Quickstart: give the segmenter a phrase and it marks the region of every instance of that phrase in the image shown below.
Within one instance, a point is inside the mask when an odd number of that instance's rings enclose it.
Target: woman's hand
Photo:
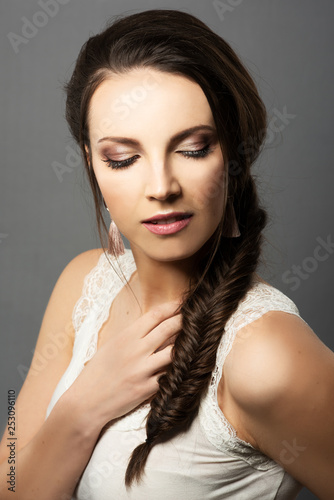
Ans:
[[[63,396],[70,398],[72,407],[77,408],[79,417],[84,419],[83,426],[97,425],[100,429],[109,421],[125,414],[156,393],[159,387],[158,379],[171,362],[171,353],[175,338],[181,329],[182,321],[182,315],[175,312],[180,304],[176,302],[167,302],[146,313],[126,328],[113,334],[86,364],[80,374]]]

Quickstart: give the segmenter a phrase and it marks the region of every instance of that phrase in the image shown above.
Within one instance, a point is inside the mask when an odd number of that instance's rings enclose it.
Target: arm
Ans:
[[[73,286],[78,287],[78,276],[81,276],[80,293],[83,277],[87,272],[87,258],[91,269],[92,256],[85,253],[75,259],[59,278],[46,310],[31,367],[18,398],[16,408],[18,425],[16,449],[17,476],[15,496],[21,500],[69,500],[90,457],[101,430],[107,422],[123,415],[154,394],[158,388],[158,378],[170,363],[172,347],[170,340],[181,327],[181,315],[174,315],[178,304],[172,302],[164,304],[142,316],[126,329],[114,333],[85,366],[75,381],[57,402],[45,422],[45,413],[56,384],[68,365],[72,354],[73,335],[68,335],[68,341],[59,349],[56,358],[50,359],[42,369],[33,361],[53,342],[55,331],[63,331],[68,322],[69,315],[78,297],[78,293],[73,293]],[[9,471],[6,429],[0,448],[0,499],[5,500],[13,498],[13,492],[8,490],[7,477]],[[72,287],[72,292],[66,292],[66,287]],[[170,341],[169,346],[157,349]]]
[[[238,332],[238,339],[226,361],[227,387],[240,412],[244,427],[257,445],[258,449],[278,463],[292,476],[322,500],[331,500],[334,496],[334,369],[334,354],[314,333],[302,319],[294,315],[277,311],[271,311]]]
[[[15,498],[22,500],[69,500],[73,492],[81,474],[89,459],[99,434],[98,421],[96,426],[88,431],[74,407],[66,397],[62,396],[55,406],[49,417],[25,447],[19,448],[16,454],[16,476],[14,489],[15,493],[9,490],[10,484],[6,476],[9,472],[9,465],[6,461],[0,464],[0,499],[5,500]],[[21,419],[21,426],[25,422]]]
[[[7,482],[11,464],[8,463],[9,449],[7,445],[11,441],[6,429],[0,444],[0,498],[4,500],[8,498],[46,498],[60,498],[59,490],[53,488],[52,481],[54,474],[54,464],[57,463],[59,477],[64,477],[64,491],[69,491],[73,489],[77,477],[85,466],[94,443],[95,436],[93,432],[91,436],[81,436],[80,422],[75,422],[75,415],[70,421],[69,417],[73,411],[69,402],[64,399],[58,402],[48,420],[44,423],[46,410],[56,385],[70,362],[74,337],[74,332],[71,319],[73,307],[81,294],[84,277],[96,263],[101,252],[99,249],[86,252],[73,259],[62,272],[54,288],[45,311],[32,362],[30,368],[15,405],[16,419],[15,438],[15,481],[16,485],[15,492],[9,491]],[[51,351],[56,354],[50,358],[43,354]]]

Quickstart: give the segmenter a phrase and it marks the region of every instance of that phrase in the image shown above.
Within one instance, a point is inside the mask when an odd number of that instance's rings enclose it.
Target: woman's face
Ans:
[[[185,77],[141,67],[123,75],[112,75],[98,87],[91,99],[88,118],[93,170],[111,216],[121,232],[130,242],[132,249],[143,252],[152,258],[164,261],[177,260],[193,256],[211,237],[222,218],[224,206],[224,162],[209,104],[200,86]],[[170,221],[161,219],[156,222],[142,222],[156,216],[170,217]],[[178,216],[169,215],[176,212]]]

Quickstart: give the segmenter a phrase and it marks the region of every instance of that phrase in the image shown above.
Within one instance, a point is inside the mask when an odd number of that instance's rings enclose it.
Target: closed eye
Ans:
[[[208,144],[203,148],[198,150],[182,151],[177,151],[177,153],[179,153],[186,157],[187,158],[194,158],[192,159],[202,158],[208,156],[213,150],[214,149],[210,149],[210,145]]]
[[[131,157],[124,160],[117,161],[109,158],[101,160],[106,163],[109,168],[116,169],[121,169],[126,168],[133,164],[141,155],[135,155]],[[210,149],[209,143],[203,148],[198,150],[180,151],[175,151],[188,159],[192,158],[193,159],[198,159],[203,158],[209,155],[214,149]]]
[[[118,161],[110,158],[106,159],[102,159],[103,162],[107,163],[107,166],[113,169],[120,169],[129,167],[132,164],[141,156],[138,155],[136,155],[132,157],[125,160]]]

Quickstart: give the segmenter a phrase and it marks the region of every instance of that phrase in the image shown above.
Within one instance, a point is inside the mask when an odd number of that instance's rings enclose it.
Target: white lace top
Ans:
[[[124,476],[128,460],[133,449],[146,439],[145,420],[150,406],[146,403],[113,422],[98,441],[78,484],[72,500],[220,500],[228,498],[234,500],[294,500],[303,486],[289,475],[281,466],[246,442],[237,437],[236,432],[219,408],[217,400],[217,389],[225,359],[230,351],[237,331],[270,310],[279,310],[300,316],[296,305],[278,289],[260,282],[256,282],[227,323],[217,352],[216,363],[208,390],[202,399],[198,415],[188,430],[162,443],[155,444],[148,457],[142,482],[127,491],[124,485]],[[125,254],[118,258],[119,264],[112,257],[114,270],[102,252],[97,265],[85,277],[82,295],[73,309],[73,322],[76,334],[71,362],[56,388],[47,410],[46,419],[59,398],[70,386],[83,368],[85,362],[91,358],[96,351],[99,330],[108,317],[112,301],[124,285],[119,272],[123,272],[128,281],[136,268],[131,250],[127,249]]]

